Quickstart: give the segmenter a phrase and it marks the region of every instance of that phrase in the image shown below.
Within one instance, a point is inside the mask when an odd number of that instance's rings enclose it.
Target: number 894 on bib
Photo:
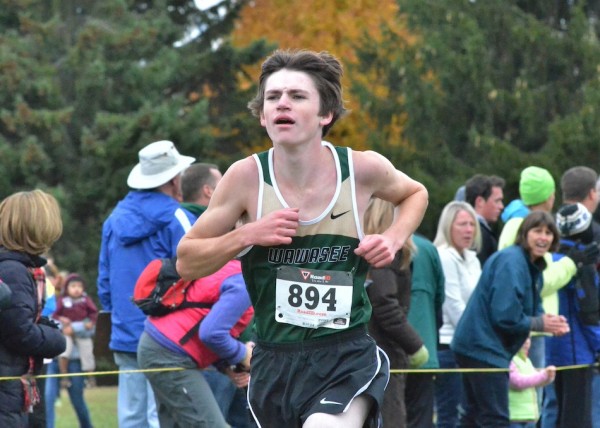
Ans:
[[[344,329],[349,327],[353,289],[353,278],[350,272],[335,271],[299,268],[291,266],[282,266],[277,269],[276,290],[276,305],[275,318],[277,322],[285,323],[307,328],[318,328],[323,327],[337,329]]]

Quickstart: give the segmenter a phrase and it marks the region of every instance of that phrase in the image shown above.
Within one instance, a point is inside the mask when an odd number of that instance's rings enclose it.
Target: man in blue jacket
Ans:
[[[109,347],[114,353],[115,363],[123,373],[119,373],[118,408],[118,420],[120,428],[158,427],[158,420],[152,390],[143,373],[130,373],[138,368],[136,353],[139,339],[144,327],[145,315],[132,303],[131,298],[137,278],[150,261],[157,258],[175,257],[178,243],[195,219],[193,215],[180,207],[181,196],[181,173],[196,159],[180,155],[171,141],[159,141],[150,144],[139,151],[139,162],[130,172],[127,183],[132,190],[118,204],[104,223],[103,228],[98,270],[98,294],[103,310],[111,312],[112,329]]]
[[[558,371],[554,385],[556,400],[556,426],[576,426],[580,428],[590,428],[594,426],[592,422],[592,409],[595,404],[592,394],[593,366],[600,351],[600,332],[598,298],[598,274],[596,270],[596,263],[578,266],[578,272],[567,285],[558,291],[559,303],[559,313],[568,320],[570,331],[568,336],[546,338],[547,363],[560,367],[578,365],[590,365],[579,369]],[[582,203],[564,205],[557,211],[557,225],[561,233],[561,245],[555,258],[560,259],[574,247],[583,247],[594,241],[592,222],[592,215]]]

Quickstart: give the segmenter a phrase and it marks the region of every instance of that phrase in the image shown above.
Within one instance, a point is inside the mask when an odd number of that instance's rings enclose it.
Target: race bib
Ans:
[[[325,327],[335,329],[344,329],[349,327],[353,292],[353,275],[349,272],[299,268],[291,266],[282,266],[277,269],[276,290],[276,305],[275,318],[277,322],[285,323],[307,328],[314,328]]]

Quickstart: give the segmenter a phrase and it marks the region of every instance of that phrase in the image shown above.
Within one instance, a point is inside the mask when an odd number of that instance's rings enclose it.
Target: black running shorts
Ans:
[[[376,346],[375,340],[368,335],[364,326],[349,331],[335,334],[327,337],[296,344],[270,344],[258,342],[253,352],[251,376],[248,395],[251,410],[260,428],[282,427],[289,428],[300,427],[312,413],[338,414],[345,411],[356,396],[365,395],[372,398],[373,404],[364,427],[378,427],[380,418],[379,411],[383,402],[384,391],[389,379],[389,361],[384,352]]]

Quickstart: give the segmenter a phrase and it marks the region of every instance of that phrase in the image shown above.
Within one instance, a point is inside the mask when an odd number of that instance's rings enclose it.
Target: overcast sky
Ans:
[[[204,10],[213,6],[217,4],[223,0],[194,0],[196,5],[199,9]]]

